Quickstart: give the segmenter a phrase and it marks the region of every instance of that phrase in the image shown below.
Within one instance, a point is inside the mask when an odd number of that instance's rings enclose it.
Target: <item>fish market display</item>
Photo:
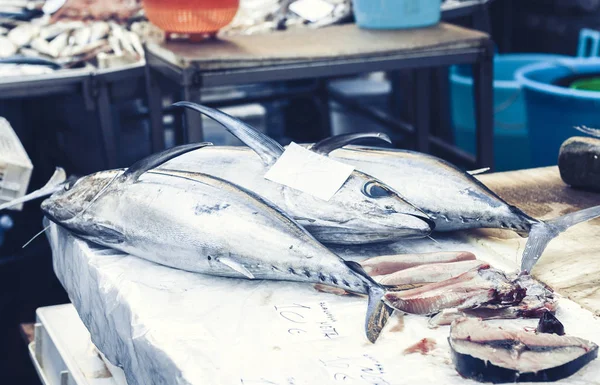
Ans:
[[[370,278],[357,263],[344,261],[321,244],[285,213],[270,203],[236,185],[208,175],[177,171],[167,173],[151,170],[172,158],[207,145],[202,143],[173,148],[138,162],[125,171],[121,170],[104,171],[81,178],[42,202],[42,210],[48,218],[83,239],[167,266],[188,271],[224,277],[294,281],[325,284],[360,294],[368,294],[369,302],[365,328],[369,340],[375,342],[389,315],[389,310],[382,300],[385,290]]]
[[[253,149],[255,153],[248,153],[250,157],[244,156],[245,152],[239,148],[212,146],[179,157],[165,164],[160,169],[165,171],[176,170],[206,173],[229,181],[245,188],[272,202],[295,219],[321,242],[340,244],[362,244],[428,236],[432,229],[432,222],[419,210],[405,201],[384,184],[369,175],[355,171],[329,201],[324,200],[292,188],[265,179],[265,174],[284,151],[278,143],[240,121],[221,112],[207,107],[188,102],[181,102],[174,105],[195,109],[224,124],[229,131]]]
[[[62,20],[51,23],[49,17],[44,16],[30,21],[21,21],[13,19],[0,19],[0,70],[4,74],[11,74],[18,75],[32,73],[32,69],[26,72],[14,66],[40,67],[39,73],[46,73],[63,68],[78,68],[82,67],[97,68],[110,68],[130,64],[143,62],[144,56],[142,41],[149,32],[144,26],[148,22],[138,22],[124,26],[113,21],[96,21]],[[10,63],[6,63],[3,59],[9,59]],[[31,59],[44,59],[36,62]]]
[[[508,204],[470,174],[461,170],[447,162],[434,156],[411,151],[353,146],[343,147],[358,140],[369,138],[385,139],[385,135],[377,133],[337,135],[310,146],[312,151],[355,166],[358,170],[374,177],[389,186],[409,202],[425,212],[435,223],[435,231],[450,231],[477,228],[502,228],[528,234],[529,238],[524,251],[521,266],[522,271],[530,271],[541,256],[548,243],[562,232],[574,225],[600,216],[600,207],[589,208],[546,221],[538,220],[529,216],[516,207]],[[205,107],[182,101],[176,105],[195,109],[209,116],[223,125],[232,133],[242,130],[256,132],[251,126],[220,112],[216,113]],[[254,176],[260,161],[248,149],[238,148],[234,160],[236,171],[243,170]],[[197,155],[200,162],[202,152],[197,152],[175,163],[179,167],[191,167],[187,162]],[[253,146],[247,139],[245,143],[259,153],[264,150]],[[299,217],[300,223],[309,227],[311,223],[303,223]],[[283,151],[277,143],[277,152]]]
[[[272,31],[300,28],[317,28],[352,21],[352,6],[350,0],[318,0],[319,5],[312,1],[301,0],[296,3],[310,3],[303,6],[293,5],[294,1],[286,0],[241,0],[239,10],[234,20],[220,31],[220,35],[247,35],[274,32]],[[327,11],[314,13],[312,12],[319,8]]]
[[[484,382],[502,383],[555,381],[572,375],[596,358],[598,353],[598,346],[592,342],[576,337],[530,332],[514,328],[491,326],[479,320],[463,318],[455,321],[451,327],[449,341],[455,366],[457,370],[462,376]]]

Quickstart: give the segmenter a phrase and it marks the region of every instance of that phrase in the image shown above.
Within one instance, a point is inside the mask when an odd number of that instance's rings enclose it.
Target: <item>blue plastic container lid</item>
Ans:
[[[561,55],[545,54],[497,54],[494,58],[494,88],[505,89],[515,89],[520,88],[520,84],[516,77],[516,73],[524,67],[534,64],[551,60],[569,59],[570,57]],[[452,80],[467,85],[472,85],[473,81],[471,67],[467,65],[453,66],[451,72]]]
[[[559,95],[572,98],[591,100],[600,100],[600,93],[593,91],[587,91],[564,87],[552,84],[557,79],[571,75],[600,72],[600,58],[566,58],[550,62],[540,63],[525,66],[516,73],[516,79],[524,87],[542,93]]]

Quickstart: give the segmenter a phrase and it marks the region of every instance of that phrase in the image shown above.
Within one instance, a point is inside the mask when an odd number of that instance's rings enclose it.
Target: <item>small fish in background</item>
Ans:
[[[0,18],[0,58],[38,58],[50,61],[55,65],[36,69],[35,66],[42,63],[20,63],[14,60],[8,65],[2,65],[2,74],[6,76],[15,76],[31,74],[46,74],[58,69],[83,68],[113,68],[144,62],[144,51],[142,42],[157,35],[155,31],[144,18],[139,18],[141,3],[135,0],[120,1],[118,6],[101,1],[97,1],[90,5],[88,1],[69,0],[61,7],[60,1],[54,3],[50,2],[45,3],[53,14],[52,17],[39,12],[31,17],[18,20]],[[19,64],[28,66],[20,69]],[[17,0],[24,5],[28,2]]]
[[[5,58],[10,57],[16,54],[17,50],[16,46],[8,37],[4,36],[0,36],[0,58]]]

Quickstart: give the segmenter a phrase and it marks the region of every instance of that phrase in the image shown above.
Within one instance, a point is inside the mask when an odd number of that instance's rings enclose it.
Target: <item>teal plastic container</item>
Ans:
[[[530,144],[532,159],[532,167],[556,165],[560,147],[565,140],[572,136],[582,135],[572,127],[584,125],[595,128],[600,127],[600,92],[574,89],[555,85],[558,80],[575,75],[595,75],[600,73],[600,58],[570,58],[551,62],[534,64],[523,68],[517,72],[516,78],[522,85],[524,97],[527,107],[527,118],[530,136]]]
[[[362,28],[371,29],[400,29],[422,27],[428,26],[436,24],[440,21],[441,13],[441,0],[353,0],[354,13],[357,25]]]
[[[502,171],[531,167],[531,159],[525,100],[519,83],[516,79],[516,72],[522,68],[534,63],[554,61],[569,58],[565,56],[540,54],[506,54],[494,56],[494,137],[495,165],[497,170]],[[456,144],[462,149],[470,153],[475,154],[476,143],[475,116],[473,97],[473,80],[470,66],[454,66],[451,70],[450,78],[451,86],[451,106],[453,127]]]

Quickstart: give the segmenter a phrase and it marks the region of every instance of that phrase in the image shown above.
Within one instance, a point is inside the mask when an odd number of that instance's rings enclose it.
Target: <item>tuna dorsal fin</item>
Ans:
[[[174,104],[172,106],[189,108],[201,113],[221,124],[232,134],[258,154],[266,165],[270,165],[274,163],[284,151],[283,147],[271,138],[265,135],[246,123],[221,111],[195,103],[183,101]]]
[[[189,152],[208,146],[212,145],[212,143],[203,142],[199,143],[188,144],[170,148],[161,152],[149,156],[135,163],[131,166],[121,175],[120,180],[122,182],[134,182],[144,173],[159,166],[176,157]]]
[[[600,138],[600,129],[592,128],[585,126],[575,126],[574,128],[579,131],[594,137],[599,138]]]
[[[387,134],[376,132],[370,132],[366,133],[357,133],[337,135],[325,139],[313,145],[310,149],[314,152],[319,153],[323,155],[327,155],[333,151],[347,145],[363,139],[377,139],[391,144],[391,140]]]
[[[250,279],[255,279],[255,276],[245,267],[241,264],[234,260],[230,258],[225,257],[221,257],[216,260],[221,263],[235,271],[245,276]]]

